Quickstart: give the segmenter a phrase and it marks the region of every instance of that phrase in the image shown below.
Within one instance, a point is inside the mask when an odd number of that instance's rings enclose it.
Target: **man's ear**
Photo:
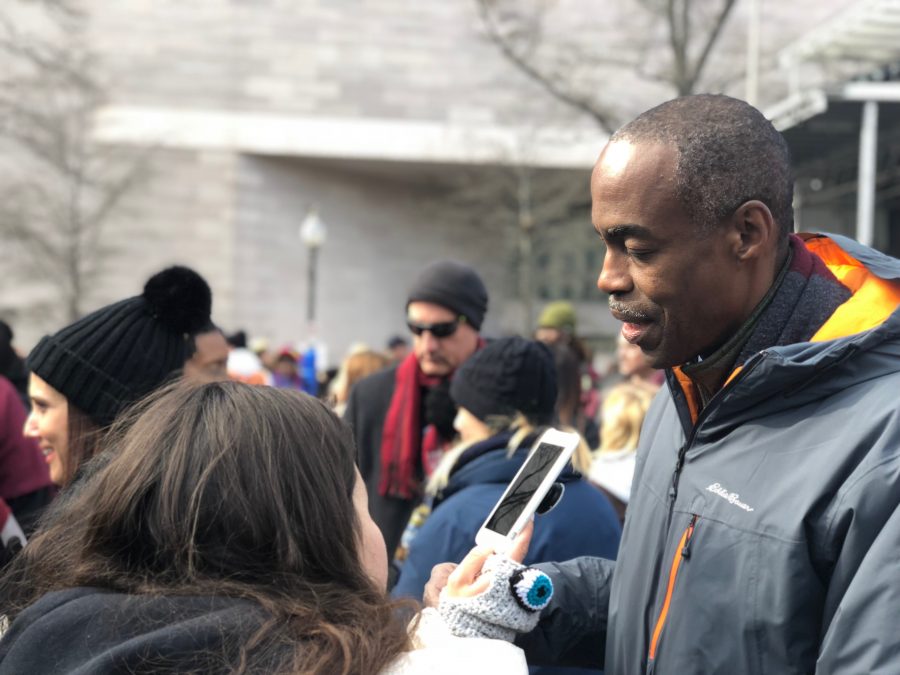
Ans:
[[[733,251],[737,258],[742,261],[764,258],[776,250],[779,234],[779,227],[767,206],[759,200],[751,200],[742,204],[731,216]]]

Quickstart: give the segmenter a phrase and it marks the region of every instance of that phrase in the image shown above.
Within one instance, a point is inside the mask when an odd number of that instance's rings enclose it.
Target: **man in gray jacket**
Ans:
[[[734,98],[702,95],[673,100],[645,113],[615,133],[601,154],[592,176],[593,224],[608,248],[598,283],[629,342],[639,345],[655,367],[667,369],[668,384],[656,398],[644,425],[618,561],[585,558],[543,566],[557,590],[536,631],[519,639],[531,662],[605,666],[606,675],[718,673],[900,673],[900,643],[895,622],[900,614],[900,341],[900,262],[840,236],[792,235],[792,174],[785,140],[757,110]]]

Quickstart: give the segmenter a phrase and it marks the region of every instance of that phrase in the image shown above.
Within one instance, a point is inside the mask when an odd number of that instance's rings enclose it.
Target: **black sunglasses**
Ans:
[[[454,320],[446,322],[434,323],[423,323],[407,320],[407,325],[410,331],[416,336],[420,336],[426,331],[432,334],[432,336],[439,339],[448,337],[454,334],[460,324],[466,321],[465,317],[461,315]]]

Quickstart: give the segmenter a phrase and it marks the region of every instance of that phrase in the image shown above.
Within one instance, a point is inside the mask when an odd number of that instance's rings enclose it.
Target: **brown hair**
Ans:
[[[581,404],[582,384],[582,362],[576,351],[569,345],[558,342],[549,346],[554,358],[557,380],[557,389],[556,414],[561,424],[577,429],[582,435],[585,431],[586,423]]]
[[[387,356],[371,350],[363,350],[352,354],[346,358],[341,368],[339,384],[335,390],[336,403],[344,403],[348,400],[350,391],[356,382],[371,374],[388,366],[390,362]]]
[[[356,476],[351,432],[323,403],[300,392],[228,382],[174,384],[167,386],[118,420],[109,432],[107,450],[94,461],[77,488],[64,495],[64,508],[55,509],[44,529],[15,560],[0,583],[0,593],[11,605],[10,618],[47,592],[87,585],[132,594],[231,596],[256,601],[266,617],[242,647],[239,661],[229,665],[238,673],[276,662],[276,672],[354,674],[379,672],[410,644],[407,630],[386,595],[366,574],[359,555],[359,524],[352,497]]]
[[[65,456],[61,457],[64,471],[61,486],[67,486],[75,479],[84,464],[94,456],[99,450],[102,442],[103,432],[91,419],[90,417],[67,400],[67,449]]]

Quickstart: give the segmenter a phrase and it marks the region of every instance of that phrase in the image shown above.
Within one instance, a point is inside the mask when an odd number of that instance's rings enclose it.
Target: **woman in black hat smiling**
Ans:
[[[125,407],[157,388],[183,367],[192,333],[210,322],[211,292],[205,280],[192,269],[175,266],[154,275],[146,284],[142,294],[104,307],[42,339],[28,356],[27,364],[31,372],[29,386],[32,409],[25,426],[25,434],[37,440],[49,465],[52,482],[62,486],[70,484],[84,463],[98,452],[104,431]]]

